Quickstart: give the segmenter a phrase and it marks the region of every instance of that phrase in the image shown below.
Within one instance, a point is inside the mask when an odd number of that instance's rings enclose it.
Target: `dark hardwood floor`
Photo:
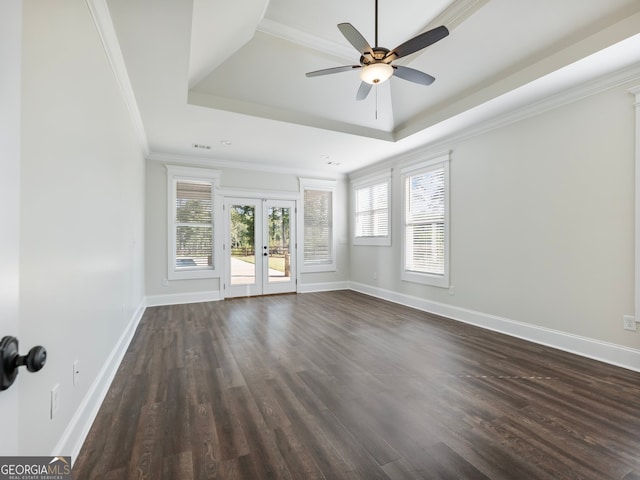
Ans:
[[[74,467],[73,479],[367,479],[557,479],[640,480],[640,374],[424,313],[352,292],[340,292],[263,297],[148,309],[145,314]]]

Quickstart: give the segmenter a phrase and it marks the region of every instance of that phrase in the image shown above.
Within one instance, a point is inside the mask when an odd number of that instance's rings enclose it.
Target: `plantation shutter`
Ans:
[[[332,229],[332,191],[304,189],[304,261],[305,265],[318,265],[331,264],[333,260],[332,255],[332,240],[333,236]]]
[[[440,166],[429,170],[405,176],[405,271],[424,273],[436,275],[444,275],[445,271],[445,174],[444,167]]]
[[[389,234],[389,180],[385,181],[361,188],[356,190],[356,206],[355,237],[387,237]]]

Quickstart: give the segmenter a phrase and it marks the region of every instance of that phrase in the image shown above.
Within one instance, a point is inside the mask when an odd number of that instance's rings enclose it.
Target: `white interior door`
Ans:
[[[0,76],[0,152],[0,224],[2,228],[0,233],[0,338],[7,336],[18,336],[19,318],[19,223],[20,201],[19,189],[20,179],[20,107],[21,89],[20,85],[22,18],[22,2],[18,0],[11,0],[0,5],[0,65],[3,65],[3,72]],[[0,456],[18,455],[18,409],[19,405],[18,388],[19,377],[11,388],[0,392],[0,412],[2,412],[2,433],[0,437]]]
[[[235,198],[227,197],[224,202],[225,218],[225,297],[248,296],[292,292],[296,292],[295,217],[295,200],[270,200],[251,198]]]

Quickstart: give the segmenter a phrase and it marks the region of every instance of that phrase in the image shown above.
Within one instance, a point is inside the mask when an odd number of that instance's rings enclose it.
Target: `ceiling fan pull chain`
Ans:
[[[375,108],[375,119],[378,120],[378,85],[375,85],[375,93],[376,97]],[[377,2],[377,0],[376,0],[376,4]]]

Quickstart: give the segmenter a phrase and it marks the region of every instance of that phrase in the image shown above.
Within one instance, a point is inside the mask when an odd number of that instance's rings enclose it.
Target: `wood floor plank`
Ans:
[[[224,459],[221,449],[220,442],[216,429],[216,425],[211,406],[210,403],[190,406],[190,419],[192,419],[191,438],[188,444],[192,465],[193,478],[204,479],[213,479],[218,478],[220,464]]]
[[[276,444],[286,464],[289,471],[294,479],[303,478],[309,480],[326,480],[324,476],[301,440],[290,426],[276,427],[274,430]]]
[[[341,291],[238,299],[197,304],[147,308],[73,468],[74,479],[89,480],[122,479],[185,480],[198,479],[235,480],[271,479],[348,480],[466,479],[517,480],[640,480],[640,374],[353,292]]]
[[[129,478],[140,480],[150,480],[158,478],[162,476],[163,466],[163,451],[162,447],[164,438],[165,405],[161,403],[151,403],[142,407],[137,428],[137,432],[131,453],[129,469]]]
[[[169,455],[163,459],[163,471],[162,478],[185,479],[194,478],[192,453],[189,450],[175,455]]]
[[[398,459],[384,465],[382,468],[388,476],[390,480],[422,480],[426,478],[419,473],[403,458]]]
[[[166,416],[164,438],[164,445],[163,449],[166,456],[171,456],[181,454],[189,449],[185,447],[190,444],[192,422],[189,415],[190,411],[189,407],[186,370],[183,368],[178,368],[167,371],[169,379],[167,386],[166,405]]]
[[[462,478],[470,480],[489,480],[489,478],[475,467],[454,451],[450,447],[444,443],[441,442],[427,449],[427,450],[439,464],[443,466],[446,470],[456,478]]]
[[[237,410],[238,417],[246,436],[249,446],[250,455],[241,458],[250,464],[253,474],[252,478],[261,479],[270,479],[275,478],[292,479],[291,475],[275,441],[275,433],[268,426],[257,406],[253,396],[246,387],[233,387],[231,391]]]

